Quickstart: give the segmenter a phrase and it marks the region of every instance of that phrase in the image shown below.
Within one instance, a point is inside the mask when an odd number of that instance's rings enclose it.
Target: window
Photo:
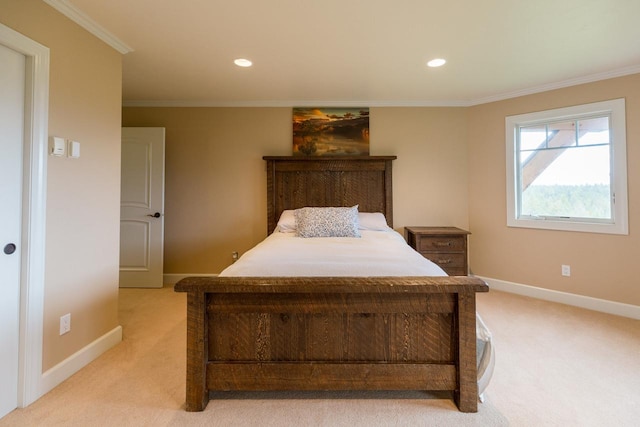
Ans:
[[[628,234],[625,111],[624,99],[609,101],[507,117],[506,122],[507,166],[507,226],[618,234]]]

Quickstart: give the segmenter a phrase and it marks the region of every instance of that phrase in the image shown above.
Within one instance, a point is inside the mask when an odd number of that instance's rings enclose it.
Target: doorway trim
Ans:
[[[25,99],[25,123],[23,147],[24,165],[22,184],[22,225],[20,295],[20,328],[18,394],[18,407],[25,407],[41,397],[43,320],[45,271],[46,180],[47,176],[49,73],[49,49],[0,23],[0,43],[24,55],[26,60]]]

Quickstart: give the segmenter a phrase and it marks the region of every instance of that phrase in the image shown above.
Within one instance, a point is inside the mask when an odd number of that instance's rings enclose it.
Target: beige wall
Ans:
[[[40,0],[1,0],[0,5],[0,22],[49,48],[50,58],[49,134],[77,140],[81,143],[81,157],[77,159],[48,157],[46,239],[46,259],[44,309],[43,370],[49,369],[118,326],[117,312],[119,233],[120,129],[121,111],[121,55],[60,14]],[[59,317],[71,312],[71,333],[59,336]]]
[[[640,284],[636,270],[640,256],[640,236],[638,232],[640,213],[640,121],[640,74],[628,76],[472,107],[469,112],[469,221],[473,234],[471,238],[471,267],[476,274],[496,279],[581,295],[636,305],[640,305]],[[625,97],[626,103],[629,214],[629,236],[538,230],[506,227],[505,116],[606,100]],[[561,264],[571,264],[571,277],[561,277]]]
[[[640,126],[634,118],[640,116],[640,74],[466,108],[371,108],[371,155],[398,155],[394,165],[394,227],[401,232],[404,225],[451,225],[470,229],[470,265],[473,273],[490,278],[640,306],[640,294],[634,282],[634,265],[640,257],[640,238],[635,230],[640,209],[637,202],[639,194]],[[163,126],[167,128],[167,168],[165,274],[217,273],[231,262],[231,251],[243,252],[265,237],[265,177],[262,155],[289,155],[291,137],[290,108],[123,108],[123,123],[127,126]],[[626,97],[630,235],[623,236],[510,228],[506,227],[505,116],[617,98]],[[561,264],[571,264],[571,277],[560,276]]]
[[[231,251],[244,252],[266,237],[266,175],[264,155],[290,155],[292,142],[291,108],[129,108],[123,110],[123,126],[157,126],[166,127],[165,274],[218,273],[231,262]],[[398,155],[394,165],[394,227],[401,232],[404,225],[434,224],[467,227],[466,114],[465,109],[447,108],[372,108],[370,112],[371,142],[371,155]]]

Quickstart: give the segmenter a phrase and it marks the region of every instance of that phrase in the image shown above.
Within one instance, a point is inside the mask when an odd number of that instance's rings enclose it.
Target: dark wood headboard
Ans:
[[[380,212],[385,214],[389,227],[393,226],[392,182],[392,162],[397,156],[312,157],[266,156],[262,158],[267,161],[267,216],[268,234],[272,233],[283,210],[296,209],[307,206],[312,207],[350,206],[359,205],[359,212]]]

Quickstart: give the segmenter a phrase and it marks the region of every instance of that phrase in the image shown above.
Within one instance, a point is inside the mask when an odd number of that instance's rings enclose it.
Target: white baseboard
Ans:
[[[78,351],[42,374],[40,385],[40,396],[45,394],[64,381],[104,353],[122,341],[122,327],[118,326],[107,333]]]
[[[480,276],[476,276],[486,281],[491,289],[512,293],[535,298],[569,305],[606,313],[640,320],[640,306],[638,306],[611,301],[573,294],[521,284],[495,279]]]
[[[196,273],[192,274],[163,274],[163,285],[174,285],[180,280],[187,277],[215,277],[219,274],[207,274]]]

